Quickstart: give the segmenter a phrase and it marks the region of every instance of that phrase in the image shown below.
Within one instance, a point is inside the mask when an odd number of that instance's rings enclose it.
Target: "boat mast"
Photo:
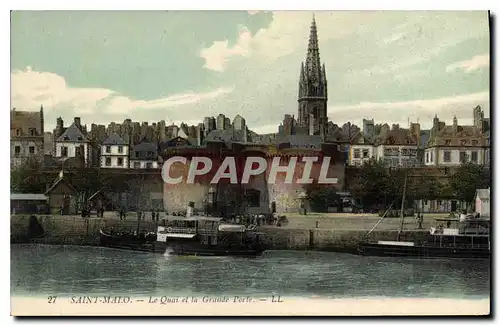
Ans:
[[[139,196],[142,196],[143,192],[144,184],[144,175],[145,174],[141,173],[141,179],[140,192],[137,197],[137,209],[139,210],[139,214],[137,214],[137,235],[139,235],[140,229],[140,223],[142,212],[140,207],[138,207],[143,205],[139,205],[140,203]]]
[[[384,213],[377,223],[364,235],[365,238],[380,224],[387,214],[392,207],[395,201],[395,199]]]
[[[406,190],[407,182],[408,172],[405,176],[404,186],[403,191],[401,209],[401,221],[400,226],[397,237],[397,241],[401,240],[400,239],[400,236],[403,229],[404,223],[404,209]]]

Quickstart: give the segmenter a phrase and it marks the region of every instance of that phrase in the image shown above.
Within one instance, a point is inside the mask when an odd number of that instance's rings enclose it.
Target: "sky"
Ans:
[[[313,11],[113,11],[12,11],[11,16],[11,107],[20,110],[37,110],[44,105],[46,131],[54,128],[58,116],[68,124],[78,115],[84,124],[120,122],[128,118],[137,121],[198,124],[206,116],[215,116],[222,113],[232,119],[238,114],[245,118],[249,128],[259,133],[276,132],[285,114],[298,115],[298,82],[301,62],[305,60]],[[490,39],[488,13],[484,11],[315,11],[321,60],[325,64],[328,83],[328,117],[339,126],[348,121],[360,125],[363,118],[375,119],[375,123],[398,123],[405,128],[409,122],[421,122],[422,128],[430,127],[435,114],[450,125],[455,115],[460,124],[472,124],[472,108],[479,104],[489,117]]]

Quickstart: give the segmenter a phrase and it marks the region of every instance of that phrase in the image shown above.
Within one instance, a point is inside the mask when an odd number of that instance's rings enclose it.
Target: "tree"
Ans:
[[[11,170],[11,191],[19,193],[44,193],[46,190],[46,186],[49,181],[48,176],[44,174],[42,162],[37,158],[31,157],[26,159],[23,164]]]
[[[319,186],[313,183],[306,191],[310,205],[312,210],[316,212],[327,212],[329,207],[334,206],[338,206],[340,201],[340,197],[337,193],[337,189],[335,187],[327,186]]]
[[[407,194],[412,198],[418,200],[422,199],[429,200],[444,198],[444,193],[443,189],[446,185],[441,184],[435,177],[423,176],[416,177],[411,177],[411,183],[410,190]]]
[[[477,189],[482,189],[490,187],[491,181],[490,170],[484,166],[471,163],[463,163],[449,179],[449,187],[457,199],[464,201],[468,204],[472,204]]]
[[[378,206],[387,206],[397,198],[401,196],[404,182],[405,170],[399,169],[389,169],[381,162],[374,159],[367,162],[362,166],[359,169],[348,185],[348,189],[355,199],[360,202],[363,207],[368,208],[378,208]]]

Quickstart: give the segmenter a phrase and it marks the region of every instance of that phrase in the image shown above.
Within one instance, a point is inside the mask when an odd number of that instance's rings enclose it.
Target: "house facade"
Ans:
[[[114,133],[104,140],[101,146],[100,161],[100,168],[119,168],[124,169],[129,168],[129,146],[128,141],[124,139],[117,134]]]
[[[44,150],[44,122],[43,107],[41,107],[39,111],[32,112],[28,111],[19,111],[15,109],[11,110],[10,116],[11,124],[11,136],[10,140],[11,154],[11,167],[18,167],[30,157],[43,159]]]
[[[475,199],[475,211],[480,214],[481,217],[490,217],[490,188],[486,189],[477,189]]]
[[[381,161],[388,167],[414,167],[419,165],[418,158],[418,144],[419,140],[417,136],[419,132],[418,128],[412,129],[404,129],[399,127],[399,125],[393,125],[391,130],[389,130],[387,125],[384,125],[380,134],[375,141],[375,158],[380,161]]]
[[[463,201],[451,199],[438,199],[426,200],[423,199],[415,201],[415,207],[417,211],[424,213],[449,213],[456,212],[467,207],[467,203]]]
[[[80,158],[83,162],[85,166],[90,166],[92,162],[91,152],[91,144],[90,140],[87,136],[85,130],[80,123],[80,118],[75,118],[75,121],[67,128],[62,132],[55,142],[55,157],[60,159],[69,158]]]
[[[362,133],[358,133],[358,134],[354,136],[350,143],[349,149],[348,164],[354,166],[360,166],[367,162],[371,159],[376,157],[376,153],[375,148],[373,144],[373,140],[369,138]]]
[[[453,124],[447,126],[435,116],[433,120],[433,125],[424,155],[424,164],[427,166],[457,166],[463,163],[471,163],[480,165],[485,164],[489,164],[489,131],[484,130],[490,126],[481,119],[482,114],[477,114],[479,106],[474,109],[474,117],[475,121],[473,125],[459,125],[456,116],[453,120]]]
[[[130,168],[137,169],[156,169],[159,167],[158,160],[158,148],[156,143],[144,141],[132,147],[130,158]]]

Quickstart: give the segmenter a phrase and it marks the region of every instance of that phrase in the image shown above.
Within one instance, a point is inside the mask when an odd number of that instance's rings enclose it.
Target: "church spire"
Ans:
[[[327,82],[325,68],[321,63],[319,49],[317,27],[314,13],[313,15],[310,29],[306,60],[302,63],[301,68],[299,82],[299,96],[298,100],[299,104],[298,124],[305,128],[309,134],[318,134],[321,130],[325,130],[326,124],[328,122],[327,111]]]
[[[321,65],[319,51],[318,41],[317,28],[314,13],[310,29],[310,32],[308,48],[306,62],[306,68],[308,72],[309,77],[313,81],[318,82],[322,79],[321,76]]]

